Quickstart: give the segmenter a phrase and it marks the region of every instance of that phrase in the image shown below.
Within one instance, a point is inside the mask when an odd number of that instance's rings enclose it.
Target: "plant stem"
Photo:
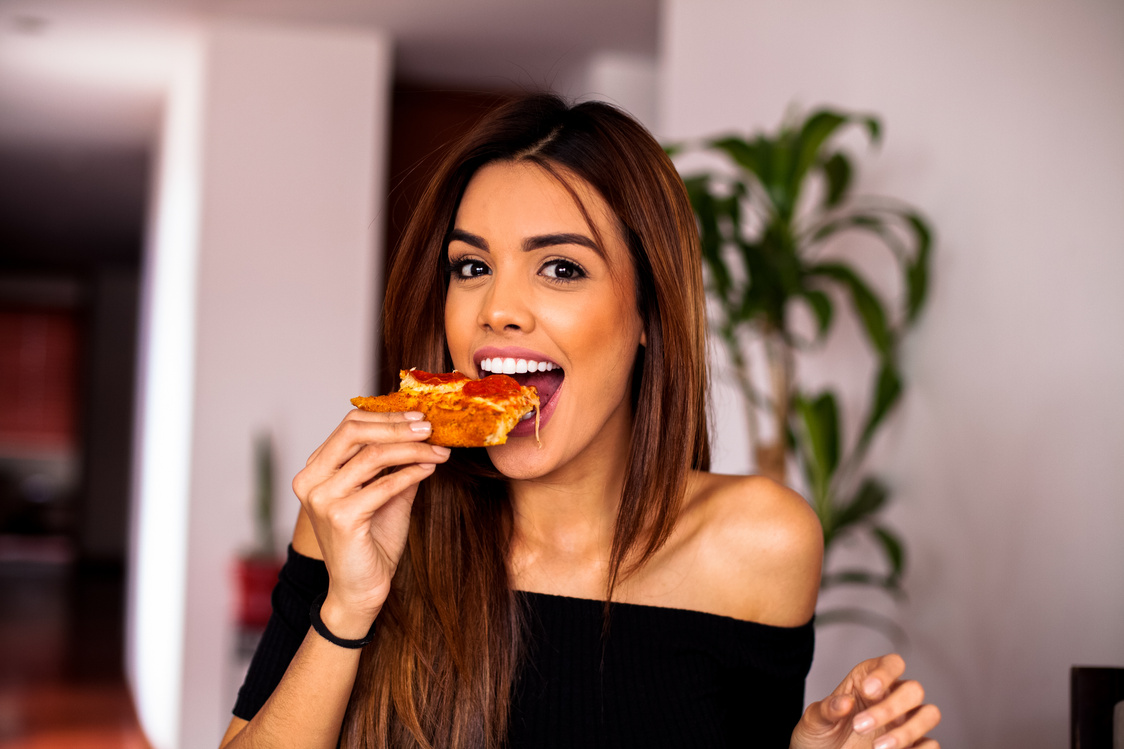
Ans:
[[[786,433],[789,414],[792,371],[791,360],[791,350],[780,331],[772,326],[766,326],[762,332],[768,366],[772,405],[771,414],[774,430],[772,443],[760,445],[757,450],[759,468],[762,473],[782,483],[786,481]]]

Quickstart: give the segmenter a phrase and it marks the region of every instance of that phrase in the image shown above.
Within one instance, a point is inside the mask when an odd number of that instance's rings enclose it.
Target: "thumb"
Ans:
[[[839,694],[827,698],[818,703],[817,709],[809,711],[813,728],[824,732],[828,732],[850,717],[856,704],[853,696],[846,694]]]

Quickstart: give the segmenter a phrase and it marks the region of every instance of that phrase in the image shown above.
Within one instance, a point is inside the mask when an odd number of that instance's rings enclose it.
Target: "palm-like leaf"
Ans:
[[[706,141],[702,147],[726,156],[738,170],[735,177],[704,173],[684,179],[698,219],[700,250],[718,312],[716,328],[736,367],[739,384],[751,407],[766,409],[777,414],[782,444],[792,452],[802,470],[829,546],[841,533],[867,532],[882,552],[890,571],[886,573],[852,569],[824,574],[824,584],[867,584],[898,593],[905,563],[904,544],[876,519],[888,500],[889,490],[875,478],[854,479],[877,431],[900,400],[905,385],[897,363],[898,342],[917,319],[928,296],[932,233],[927,223],[915,210],[894,202],[852,198],[855,171],[850,157],[834,145],[837,136],[849,127],[861,128],[872,146],[881,143],[881,123],[875,118],[822,108],[775,131],[752,136],[728,135]],[[846,450],[836,397],[830,390],[807,396],[789,381],[761,397],[751,383],[751,362],[740,332],[745,328],[778,337],[789,347],[799,342],[787,316],[792,303],[806,304],[817,324],[813,343],[826,338],[837,316],[831,290],[841,292],[860,322],[877,362],[869,403],[855,442]],[[887,300],[848,262],[822,259],[821,246],[849,232],[871,239],[891,255],[902,276],[903,299]],[[814,180],[822,186],[817,201],[803,199]],[[838,611],[840,619],[863,620],[862,612]],[[672,145],[669,154],[683,149]]]
[[[849,294],[854,308],[862,321],[868,338],[878,353],[883,357],[888,357],[891,353],[894,341],[883,302],[862,277],[850,267],[841,263],[825,263],[810,266],[806,271],[808,277],[830,280],[842,285]]]
[[[834,394],[826,391],[812,400],[797,394],[793,401],[801,428],[797,432],[807,478],[812,489],[813,498],[826,529],[831,522],[829,516],[831,508],[827,501],[832,480],[839,463],[840,440],[838,410]]]

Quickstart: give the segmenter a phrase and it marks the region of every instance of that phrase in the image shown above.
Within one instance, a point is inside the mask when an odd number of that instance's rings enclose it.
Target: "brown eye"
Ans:
[[[558,259],[550,261],[543,266],[541,273],[552,280],[561,281],[572,281],[585,277],[585,272],[578,264],[567,260]]]
[[[466,259],[450,262],[448,269],[451,276],[460,279],[470,279],[489,274],[490,270],[486,264],[478,259]]]

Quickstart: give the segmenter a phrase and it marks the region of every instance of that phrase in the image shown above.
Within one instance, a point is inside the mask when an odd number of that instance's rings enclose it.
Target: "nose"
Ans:
[[[479,314],[479,325],[490,332],[530,332],[534,327],[534,317],[529,304],[529,291],[510,275],[496,272],[490,285]]]

